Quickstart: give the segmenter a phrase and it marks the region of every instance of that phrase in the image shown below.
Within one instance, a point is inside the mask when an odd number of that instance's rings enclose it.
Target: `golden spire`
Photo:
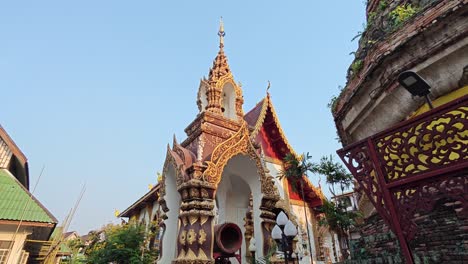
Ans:
[[[220,25],[218,35],[220,38],[220,44],[219,46],[221,50],[224,46],[224,38],[225,34],[223,20],[222,21],[222,17],[221,15],[220,21]]]
[[[219,28],[218,35],[220,38],[220,42],[219,47],[220,49],[214,61],[213,60],[213,65],[209,73],[208,80],[213,83],[215,83],[222,77],[230,73],[229,65],[228,64],[226,55],[224,53],[224,35],[225,37],[224,24],[221,16],[220,22],[220,26]]]

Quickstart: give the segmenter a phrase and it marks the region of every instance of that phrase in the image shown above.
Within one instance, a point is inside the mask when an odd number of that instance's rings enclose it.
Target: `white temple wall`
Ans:
[[[311,254],[313,259],[316,260],[317,258],[316,246],[315,242],[315,238],[317,235],[315,229],[316,222],[315,217],[311,209],[307,206],[306,211],[309,225],[308,226],[310,237],[309,236],[310,244],[311,248],[309,250],[309,244],[306,239],[304,240],[307,236],[306,221],[304,213],[304,207],[300,205],[291,205],[292,210],[298,220],[298,225],[301,226],[300,230],[301,236],[299,237],[299,241],[302,245],[306,244],[307,251]],[[311,258],[305,255],[305,259],[309,259]],[[306,262],[300,262],[303,263],[308,263]]]
[[[138,221],[140,223],[144,223],[147,227],[150,222],[150,212],[148,212],[148,208],[146,207],[145,207],[140,210]]]
[[[178,234],[179,218],[178,218],[180,210],[181,198],[179,193],[176,187],[176,177],[174,168],[171,164],[166,173],[165,177],[166,193],[164,197],[166,203],[169,210],[167,213],[168,220],[167,218],[164,222],[166,227],[164,232],[162,246],[163,244],[162,254],[157,264],[164,264],[171,263],[176,256],[177,238]]]
[[[159,204],[157,200],[153,202],[151,214],[151,221],[153,221],[158,212],[159,208]]]
[[[270,174],[274,179],[275,186],[278,188],[281,199],[285,199],[285,189],[282,181],[278,179],[279,174],[280,175],[282,168],[282,166],[271,162],[265,162],[267,168],[270,172],[269,171]]]
[[[324,247],[328,249],[329,254],[328,256],[333,263],[338,262],[338,260],[341,256],[341,255],[338,238],[336,234],[329,232],[328,231],[324,237]],[[333,250],[333,241],[332,236],[334,236],[335,248],[337,257],[336,259]]]

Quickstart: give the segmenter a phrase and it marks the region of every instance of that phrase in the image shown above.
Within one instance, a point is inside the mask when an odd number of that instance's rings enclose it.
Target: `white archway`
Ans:
[[[162,250],[159,259],[157,263],[162,264],[171,263],[176,257],[177,245],[178,229],[180,224],[179,217],[181,198],[179,192],[177,191],[176,178],[176,174],[173,164],[168,165],[168,166],[164,176],[165,182],[165,196],[163,197],[169,210],[166,214],[168,218],[164,222],[164,233],[162,239]]]
[[[258,174],[256,162],[246,155],[236,155],[230,159],[224,168],[216,193],[216,197],[218,209],[218,223],[231,222],[235,223],[241,228],[243,236],[245,234],[244,219],[248,209],[250,196],[252,193],[253,201],[254,236],[256,240],[257,249],[263,249],[263,237],[261,224],[262,220],[260,217],[261,212],[260,207],[262,197],[260,175]],[[242,262],[247,263],[245,256],[247,251],[246,247],[245,238],[243,238],[242,248]],[[262,250],[257,250],[257,257],[262,256]],[[233,258],[233,263],[236,263]]]

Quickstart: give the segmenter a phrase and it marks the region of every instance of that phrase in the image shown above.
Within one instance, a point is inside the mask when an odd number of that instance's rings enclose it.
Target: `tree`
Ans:
[[[67,263],[71,264],[86,263],[86,261],[83,253],[82,252],[85,247],[80,237],[67,241],[67,245],[71,252],[71,255]]]
[[[348,255],[346,248],[349,248],[349,235],[348,237],[349,230],[355,223],[355,219],[361,215],[357,212],[353,211],[347,211],[347,204],[325,200],[321,208],[321,212],[323,212],[325,217],[319,221],[319,225],[327,226],[336,233],[340,242],[342,254],[346,259]],[[352,176],[340,163],[334,162],[332,156],[325,156],[321,158],[320,163],[315,165],[313,171],[316,173],[326,176],[326,182],[330,184],[330,191],[335,197],[336,195],[335,185],[338,185],[342,194],[350,187],[353,182]]]
[[[109,224],[103,231],[90,234],[90,242],[85,251],[87,258],[87,263],[98,264],[109,264],[107,263],[121,264],[125,263],[138,264],[154,263],[156,259],[156,255],[154,251],[146,250],[145,225],[134,223],[130,223],[126,224],[118,225]]]
[[[314,164],[309,161],[312,157],[307,153],[305,156],[304,154],[299,157],[297,157],[289,152],[283,159],[284,163],[284,169],[280,171],[279,179],[285,178],[289,181],[294,192],[298,192],[300,190],[303,203],[305,220],[306,220],[306,227],[308,239],[309,252],[311,253],[312,249],[310,243],[310,238],[309,225],[306,207],[306,203],[304,195],[304,177],[307,177],[308,172],[314,172]],[[312,262],[312,254],[310,254],[311,260]]]
[[[336,197],[335,185],[339,185],[341,192],[342,193],[352,185],[353,181],[352,175],[339,163],[334,162],[333,158],[330,154],[330,156],[326,156],[322,157],[319,163],[313,165],[312,171],[319,174],[326,176],[326,182],[330,184],[330,192]]]

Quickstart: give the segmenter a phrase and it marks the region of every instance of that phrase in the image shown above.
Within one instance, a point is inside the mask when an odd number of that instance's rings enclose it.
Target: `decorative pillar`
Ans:
[[[179,187],[182,197],[181,211],[180,215],[181,223],[179,230],[177,245],[178,251],[178,255],[174,263],[181,264],[213,264],[214,260],[212,255],[214,239],[213,235],[214,227],[214,214],[213,210],[214,206],[214,198],[215,190],[214,186],[200,180],[193,179],[184,183]]]
[[[208,101],[207,110],[208,111],[219,114],[222,114],[221,107],[222,107],[221,102],[221,96],[222,92],[220,89],[216,88],[215,84],[211,84],[206,93]]]
[[[254,230],[253,211],[253,202],[252,193],[249,200],[249,207],[248,207],[246,215],[244,219],[244,225],[245,231],[244,236],[244,240],[246,244],[246,248],[247,250],[250,246],[250,241],[253,236],[254,238]],[[248,249],[245,253],[247,257],[251,257],[251,253]]]
[[[263,255],[267,255],[271,248],[274,241],[271,236],[271,232],[276,223],[276,214],[272,211],[274,210],[277,199],[272,199],[264,197],[262,200],[260,209],[261,211],[262,226],[263,242]]]

